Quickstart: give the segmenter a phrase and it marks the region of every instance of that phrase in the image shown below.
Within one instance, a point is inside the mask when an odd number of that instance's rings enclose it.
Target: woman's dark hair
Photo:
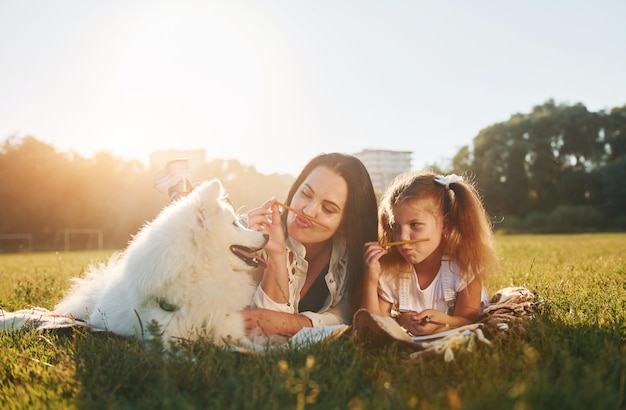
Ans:
[[[337,232],[343,234],[347,243],[348,263],[347,291],[352,299],[352,305],[355,310],[360,304],[360,290],[364,269],[363,254],[365,242],[376,241],[378,236],[377,213],[377,201],[369,173],[362,162],[356,156],[340,153],[323,153],[310,160],[293,183],[288,193],[286,203],[290,205],[295,193],[312,171],[319,167],[324,167],[338,174],[346,181],[348,189],[348,195],[342,221]],[[286,213],[283,213],[283,226],[287,227],[286,220]]]

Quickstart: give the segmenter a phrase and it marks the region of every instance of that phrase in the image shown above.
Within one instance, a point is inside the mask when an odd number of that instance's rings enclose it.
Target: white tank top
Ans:
[[[382,275],[379,281],[378,292],[380,297],[393,305],[392,308],[400,312],[409,311],[420,312],[427,309],[435,309],[449,314],[453,313],[456,301],[457,293],[465,288],[467,284],[460,279],[458,264],[443,256],[439,271],[427,288],[421,290],[414,268],[409,271],[392,274]],[[486,304],[488,300],[488,294],[483,286],[482,295],[482,305]]]

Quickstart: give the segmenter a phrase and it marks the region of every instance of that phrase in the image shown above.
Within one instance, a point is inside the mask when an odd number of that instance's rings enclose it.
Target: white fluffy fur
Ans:
[[[105,264],[91,266],[84,279],[77,279],[71,291],[53,310],[57,313],[87,320],[92,327],[104,329],[123,336],[136,336],[147,339],[154,337],[147,330],[148,323],[154,320],[160,325],[164,342],[169,342],[178,339],[192,339],[206,337],[218,344],[241,341],[245,337],[242,315],[238,312],[251,302],[255,287],[250,273],[252,268],[230,250],[230,245],[240,245],[254,250],[262,248],[267,242],[267,235],[246,228],[240,224],[232,207],[226,198],[219,180],[206,181],[185,197],[176,201],[167,207],[151,222],[145,225],[132,240],[123,252],[113,257]]]

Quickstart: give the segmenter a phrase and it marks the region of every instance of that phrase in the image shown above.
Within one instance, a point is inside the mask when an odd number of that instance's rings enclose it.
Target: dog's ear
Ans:
[[[201,223],[210,215],[214,214],[220,207],[219,201],[225,197],[225,192],[219,179],[212,179],[201,184],[196,190],[197,194],[199,197],[199,213],[198,215],[199,223]]]
[[[203,182],[197,189],[199,195],[200,195],[202,203],[213,201],[217,201],[223,194],[223,188],[221,183],[219,179],[213,179]]]

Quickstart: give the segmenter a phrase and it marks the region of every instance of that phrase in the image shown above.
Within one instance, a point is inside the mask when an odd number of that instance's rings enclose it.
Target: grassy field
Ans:
[[[368,352],[358,341],[348,337],[295,350],[273,351],[263,355],[234,353],[200,342],[182,346],[169,356],[145,348],[141,343],[105,334],[93,334],[81,329],[63,331],[0,333],[0,408],[203,408],[272,409],[309,408],[314,409],[427,409],[450,408],[479,409],[626,409],[626,234],[589,234],[554,236],[499,236],[497,240],[504,273],[487,284],[490,292],[506,286],[520,285],[536,290],[546,301],[545,309],[536,319],[527,323],[523,331],[492,338],[493,346],[479,345],[473,352],[455,351],[455,360],[447,363],[439,356],[407,364],[393,346],[377,352]],[[82,273],[91,259],[109,257],[104,253],[60,253],[0,255],[0,307],[8,311],[34,306],[52,308],[69,285],[69,278]]]

